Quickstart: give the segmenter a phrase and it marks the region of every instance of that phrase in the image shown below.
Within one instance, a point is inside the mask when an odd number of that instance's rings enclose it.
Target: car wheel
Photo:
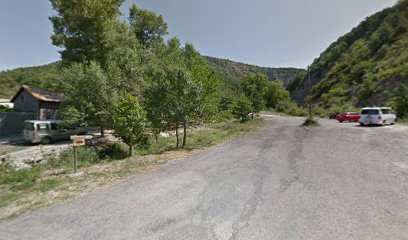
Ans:
[[[364,123],[360,123],[361,126],[365,126],[365,124]]]
[[[41,144],[44,145],[50,144],[52,141],[53,140],[49,137],[45,137],[41,139]]]
[[[340,123],[344,122],[342,121],[344,120],[339,120]]]
[[[354,119],[350,119],[350,122],[355,122],[355,120]]]

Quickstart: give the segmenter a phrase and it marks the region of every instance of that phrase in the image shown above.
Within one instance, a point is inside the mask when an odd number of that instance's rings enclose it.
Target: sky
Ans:
[[[156,12],[164,17],[169,26],[170,37],[179,37],[183,43],[192,43],[202,54],[217,57],[248,63],[260,66],[277,67],[295,67],[304,68],[316,58],[335,40],[348,32],[368,16],[387,7],[393,6],[398,0],[199,0],[127,0],[122,7],[122,12],[126,15],[131,4],[136,4],[140,7]],[[48,0],[0,0],[0,71],[21,67],[43,65],[60,59],[58,49],[51,44],[52,25],[48,19],[54,13]]]

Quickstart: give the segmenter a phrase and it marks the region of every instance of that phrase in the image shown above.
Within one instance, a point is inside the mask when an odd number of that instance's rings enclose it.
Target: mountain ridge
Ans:
[[[246,75],[252,73],[263,73],[267,75],[270,80],[279,80],[286,86],[298,73],[305,70],[294,68],[281,68],[261,67],[245,63],[237,62],[231,60],[218,58],[207,56],[203,56],[206,60],[208,65],[217,72],[219,76],[223,79],[225,86],[233,91],[239,91],[239,81]],[[54,89],[53,81],[60,76],[59,68],[61,64],[60,61],[55,62],[43,65],[30,67],[24,67],[3,71],[0,72],[0,98],[7,98],[12,96],[18,89],[22,85],[31,85],[49,90]]]
[[[356,106],[381,105],[393,100],[394,96],[393,92],[398,85],[408,83],[408,0],[398,2],[394,7],[387,8],[368,17],[348,33],[342,36],[328,47],[310,66],[312,91],[311,95],[313,102],[327,108],[338,105],[349,104]],[[309,93],[306,73],[300,73],[288,86],[291,96],[299,105],[304,104]]]

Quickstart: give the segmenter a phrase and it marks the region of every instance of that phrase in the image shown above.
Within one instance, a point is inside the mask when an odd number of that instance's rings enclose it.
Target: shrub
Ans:
[[[319,126],[318,121],[314,119],[307,118],[302,125],[303,126],[315,127]]]
[[[337,105],[333,105],[329,108],[329,112],[359,112],[359,109],[355,107],[352,103],[343,103],[345,104]]]
[[[99,157],[103,159],[104,158],[109,158],[114,160],[118,160],[126,158],[128,155],[128,151],[126,147],[124,144],[116,142],[115,143],[111,143],[106,145],[102,147],[101,148],[98,152]]]
[[[247,97],[243,96],[241,96],[237,101],[234,107],[233,108],[233,116],[238,120],[245,121],[249,119],[249,118],[248,114],[251,112],[252,108],[251,102],[249,101]]]
[[[289,101],[285,101],[283,102],[279,102],[276,107],[276,109],[278,112],[282,112],[293,116],[306,116],[306,112],[301,108],[298,107],[296,103]]]
[[[315,106],[314,108],[313,106],[312,112],[313,110],[313,115],[316,116],[323,118],[328,117],[329,115],[328,111],[325,109],[319,106]]]

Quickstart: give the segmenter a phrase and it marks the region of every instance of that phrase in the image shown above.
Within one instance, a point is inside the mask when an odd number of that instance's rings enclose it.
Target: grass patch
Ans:
[[[1,194],[0,197],[0,208],[6,206],[20,198],[20,194],[16,193],[4,193],[6,194]]]
[[[34,185],[41,173],[41,171],[40,167],[35,167],[33,168],[27,169],[23,169],[18,171],[6,172],[1,172],[0,175],[0,185],[7,185],[13,190],[19,191],[28,189],[34,186]]]
[[[56,188],[61,185],[61,179],[54,178],[52,179],[48,179],[44,181],[38,183],[33,189],[34,191],[43,192],[47,192]]]

